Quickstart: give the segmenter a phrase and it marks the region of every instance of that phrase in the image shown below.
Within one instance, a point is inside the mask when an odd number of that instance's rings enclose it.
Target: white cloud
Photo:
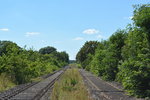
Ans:
[[[82,32],[85,34],[89,34],[90,35],[94,34],[99,33],[99,31],[95,29],[87,29]]]
[[[77,37],[72,40],[81,40],[85,39],[81,37]]]
[[[7,28],[0,28],[0,31],[9,31],[9,29]]]
[[[33,36],[41,34],[38,32],[27,32],[25,36],[30,37],[28,36]]]

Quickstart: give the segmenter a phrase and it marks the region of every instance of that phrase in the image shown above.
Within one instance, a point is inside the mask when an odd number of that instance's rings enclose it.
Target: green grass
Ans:
[[[68,69],[64,74],[59,81],[55,83],[52,93],[51,98],[53,100],[92,100],[89,97],[89,95],[87,91],[85,86],[84,85],[83,80],[77,68],[71,68],[73,69]]]
[[[73,64],[69,64],[69,66],[74,67],[81,68],[81,64],[77,63],[71,63]]]
[[[0,92],[7,90],[15,86],[15,84],[12,80],[12,78],[8,75],[4,73],[0,74]]]

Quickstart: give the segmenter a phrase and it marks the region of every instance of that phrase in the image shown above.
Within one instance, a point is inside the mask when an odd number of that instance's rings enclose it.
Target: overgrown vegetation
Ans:
[[[128,25],[126,29],[122,30],[118,30],[107,40],[99,42],[97,47],[97,42],[92,41],[86,42],[82,48],[81,48],[76,57],[77,61],[82,65],[82,68],[84,68],[92,72],[97,75],[102,77],[102,79],[110,81],[117,81],[121,83],[124,87],[125,90],[131,95],[133,95],[139,97],[150,97],[150,4],[147,4],[143,5],[138,5],[134,6],[135,10],[134,11],[134,15],[132,19],[133,20],[133,24]],[[96,45],[95,47],[92,45]],[[91,49],[87,48],[92,48],[92,51]]]
[[[19,47],[17,44],[10,41],[0,41],[0,78],[1,76],[0,84],[3,88],[1,88],[0,89],[1,90],[7,89],[7,85],[6,87],[3,87],[7,82],[5,84],[2,79],[4,77],[10,81],[7,83],[19,84],[20,84],[32,81],[34,77],[35,78],[41,76],[41,75],[50,73],[68,64],[69,60],[68,54],[65,52],[57,52],[55,48],[53,47],[50,48],[49,46],[44,48],[41,48],[38,53],[38,51],[35,51],[31,49],[28,50],[24,48]],[[10,87],[9,84],[8,87]],[[51,52],[52,51],[54,52]]]
[[[51,95],[52,100],[90,100],[88,93],[85,87],[81,76],[80,75],[80,74],[77,68],[71,68],[73,69],[68,69],[64,74],[59,81],[55,83],[52,94],[52,97]]]
[[[6,90],[15,86],[15,85],[10,77],[4,73],[3,72],[0,76],[0,92]]]

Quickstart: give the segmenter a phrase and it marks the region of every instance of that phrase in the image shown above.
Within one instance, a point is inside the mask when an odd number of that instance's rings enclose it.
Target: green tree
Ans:
[[[105,52],[104,54],[105,50],[104,49],[106,45],[106,41],[104,41],[100,43],[97,48],[95,52],[95,55],[94,55],[92,60],[91,61],[89,65],[91,67],[89,68],[91,72],[99,76],[102,76],[102,74],[104,71],[103,67],[104,69],[103,65],[104,67],[103,61],[102,63],[104,56],[105,58]]]
[[[87,61],[89,55],[91,54],[92,55],[96,54],[95,53],[95,51],[99,43],[100,42],[94,41],[87,41],[79,51],[76,56],[76,58],[77,62],[81,63],[82,67],[85,68],[86,68],[86,66],[90,63],[88,59]]]
[[[135,95],[139,97],[150,97],[150,33],[150,5],[148,4],[144,5],[136,5],[135,8],[133,19],[134,23],[134,27],[129,31],[127,41],[126,39],[125,45],[122,51],[122,53],[124,60],[120,66],[119,67],[119,72],[117,75],[118,81],[120,81],[123,85],[126,90],[132,95]]]
[[[142,5],[134,5],[135,10],[134,11],[134,15],[133,19],[136,26],[143,28],[144,28],[148,31],[150,32],[150,4],[146,4]]]
[[[44,49],[41,49],[41,51],[43,50],[44,54],[43,52],[42,54],[37,51],[35,51],[31,49],[27,50],[24,48],[20,48],[17,44],[10,41],[0,41],[0,74],[4,73],[11,77],[16,84],[20,84],[24,83],[29,82],[34,78],[41,76],[41,75],[50,73],[62,67],[67,64],[68,64],[69,57],[67,53],[65,52],[57,52],[55,48],[48,46],[50,47],[45,47]]]
[[[96,50],[96,52],[90,65],[91,67],[91,71],[95,73],[100,76],[102,76],[103,79],[108,80],[115,80],[116,76],[116,75],[118,72],[118,67],[119,63],[122,59],[121,50],[122,52],[122,47],[124,46],[124,42],[127,36],[126,31],[122,30],[117,30],[109,39],[108,41],[104,42],[100,45],[99,46]]]
[[[60,59],[64,61],[65,62],[69,63],[69,55],[64,51],[62,52],[60,52]]]
[[[55,52],[56,52],[56,48],[49,46],[42,48],[39,50],[39,53],[44,54],[49,54]]]
[[[147,35],[142,29],[134,27],[132,31],[129,32],[128,37],[126,41],[126,45],[125,45],[122,53],[125,60],[124,61],[119,68],[118,79],[122,83],[124,87],[130,94],[139,96],[140,97],[150,96],[150,84],[149,86],[150,80],[150,46],[148,41],[148,37]]]
[[[19,53],[19,52],[21,49],[17,44],[10,41],[0,41],[0,56],[4,55],[2,54],[8,55],[6,54],[17,53],[15,54]]]

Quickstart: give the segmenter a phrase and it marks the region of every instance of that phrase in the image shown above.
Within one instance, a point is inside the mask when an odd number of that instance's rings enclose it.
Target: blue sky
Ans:
[[[96,40],[101,41],[102,39],[106,39],[110,36],[118,29],[124,29],[128,23],[132,23],[131,19],[130,19],[133,15],[133,9],[132,4],[142,4],[149,3],[148,0],[0,0],[0,40],[8,40],[12,41],[16,43],[23,48],[26,44],[28,48],[33,47],[36,51],[43,47],[48,46],[54,46],[59,51],[65,51],[70,54],[70,59],[75,59],[76,54],[85,42],[91,40]]]

